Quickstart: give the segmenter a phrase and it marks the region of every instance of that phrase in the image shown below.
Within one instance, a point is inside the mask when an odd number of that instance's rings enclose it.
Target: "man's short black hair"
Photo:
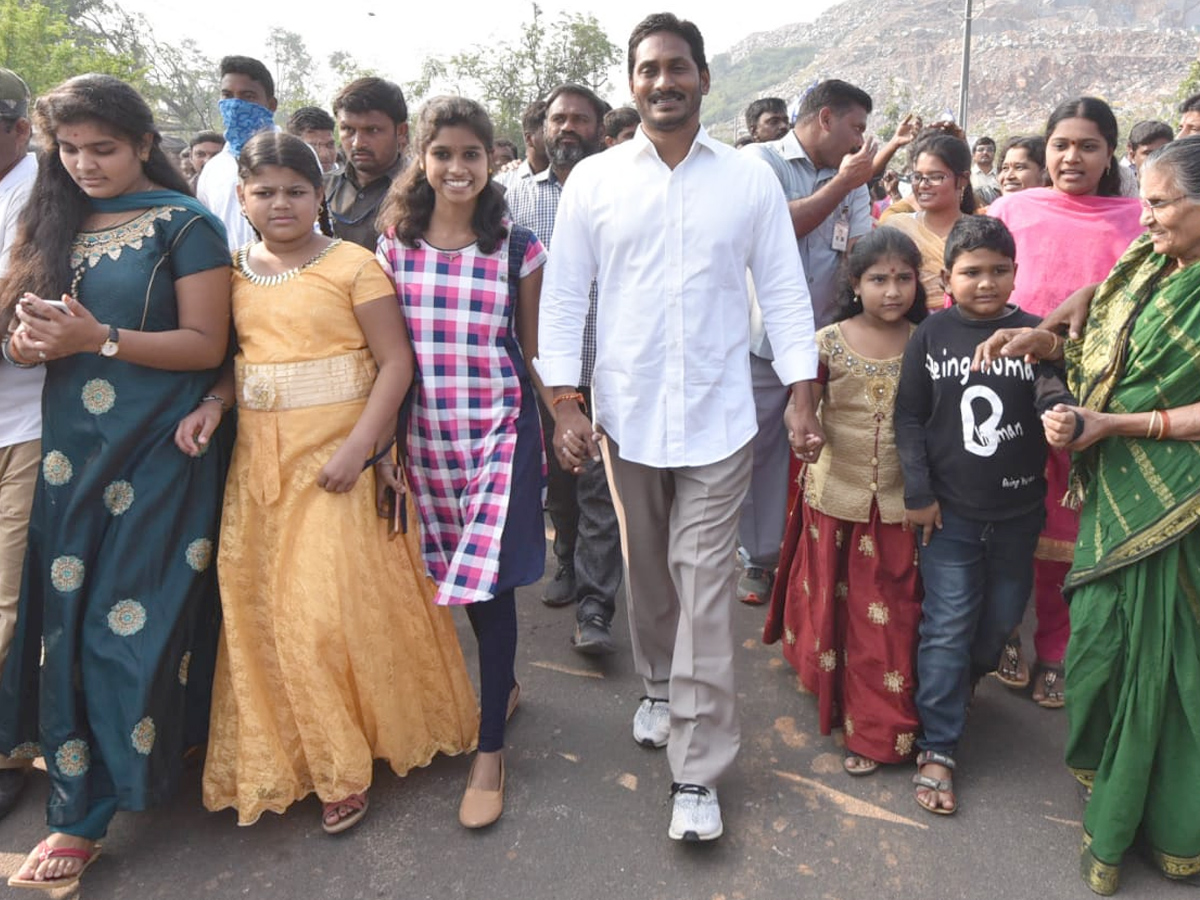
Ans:
[[[554,88],[545,98],[546,109],[547,113],[551,105],[561,96],[568,94],[577,96],[587,101],[593,108],[597,125],[601,123],[611,108],[610,104],[600,98],[595,92],[584,86],[572,83],[565,83]]]
[[[757,99],[751,102],[745,110],[745,121],[747,129],[753,132],[760,117],[766,113],[776,113],[787,117],[787,103],[781,98],[767,97]]]
[[[628,106],[623,106],[611,110],[604,116],[603,129],[605,135],[614,140],[626,129],[630,127],[637,127],[641,122],[641,117],[637,110]]]
[[[309,131],[335,131],[336,124],[332,116],[324,110],[318,107],[309,106],[297,109],[289,118],[284,129],[290,134],[300,136]]]
[[[217,143],[223,146],[225,142],[224,136],[216,131],[207,130],[199,132],[191,138],[188,147],[190,148],[200,143]]]
[[[1162,141],[1171,141],[1175,139],[1174,131],[1168,123],[1158,120],[1147,120],[1136,123],[1129,132],[1128,145],[1131,151],[1145,145]]]
[[[855,106],[862,107],[868,114],[873,110],[873,104],[870,95],[860,88],[839,79],[827,79],[814,86],[801,100],[798,116],[800,120],[810,119],[818,114],[821,109],[828,107],[837,115],[841,116]]]
[[[522,130],[525,135],[535,134],[543,128],[546,116],[547,105],[544,100],[539,99],[532,102],[524,109],[522,116]]]
[[[1004,222],[995,217],[983,215],[961,215],[946,238],[944,257],[944,265],[947,270],[952,269],[955,260],[964,253],[979,250],[991,250],[1016,262],[1016,253],[1015,240]]]
[[[219,71],[221,79],[229,74],[239,74],[247,77],[261,85],[264,89],[268,99],[275,99],[275,85],[274,80],[266,66],[260,61],[252,57],[236,55],[231,55],[222,58],[219,64]]]
[[[680,19],[672,13],[659,13],[649,15],[636,26],[631,34],[628,45],[628,76],[633,78],[637,49],[642,41],[656,33],[667,32],[677,35],[687,42],[694,62],[701,73],[708,71],[703,38],[698,28],[693,22]]]
[[[520,158],[520,154],[515,143],[507,138],[498,138],[494,140],[493,151],[499,150],[501,148],[505,148],[510,151],[514,160]]]
[[[996,142],[991,136],[983,136],[976,139],[971,151],[973,152],[981,146],[990,146],[994,151],[996,147]]]
[[[397,84],[378,77],[365,77],[354,80],[343,88],[334,99],[332,106],[334,117],[342,110],[352,113],[383,112],[397,125],[407,123],[408,113],[405,98],[401,89]]]
[[[1200,112],[1200,93],[1191,95],[1180,104],[1179,111],[1182,115],[1189,112]]]

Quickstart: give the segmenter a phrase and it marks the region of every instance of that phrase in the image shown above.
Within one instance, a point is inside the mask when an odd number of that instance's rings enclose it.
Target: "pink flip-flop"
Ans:
[[[59,878],[38,880],[32,879],[21,879],[14,875],[7,882],[10,887],[45,890],[56,890],[76,885],[85,871],[100,856],[101,848],[98,843],[90,850],[79,848],[63,847],[53,848],[44,839],[36,848],[38,853],[37,861],[39,865],[48,859],[63,858],[74,859],[83,861],[82,867],[76,872]]]
[[[369,804],[366,792],[349,795],[342,800],[322,805],[322,828],[328,834],[339,834],[355,826],[364,818]],[[351,810],[347,815],[339,817],[335,822],[331,823],[325,820],[330,811],[340,810],[343,806]]]

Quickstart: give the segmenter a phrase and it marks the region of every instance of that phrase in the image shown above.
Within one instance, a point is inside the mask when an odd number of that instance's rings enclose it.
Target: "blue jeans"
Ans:
[[[1042,506],[1015,519],[993,522],[970,519],[942,510],[943,528],[934,532],[928,546],[919,546],[919,566],[925,589],[917,657],[917,686],[915,700],[923,731],[918,747],[953,755],[964,728],[972,687],[979,678],[994,669],[1005,640],[1020,622],[1032,590],[1034,553],[1045,516]]]

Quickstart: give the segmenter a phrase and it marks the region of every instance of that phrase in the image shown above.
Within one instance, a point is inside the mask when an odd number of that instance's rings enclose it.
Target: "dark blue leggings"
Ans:
[[[467,614],[478,643],[480,682],[481,719],[478,750],[482,752],[493,752],[503,750],[508,699],[515,681],[514,670],[517,639],[517,623],[515,607],[515,591],[503,590],[490,600],[467,605]]]

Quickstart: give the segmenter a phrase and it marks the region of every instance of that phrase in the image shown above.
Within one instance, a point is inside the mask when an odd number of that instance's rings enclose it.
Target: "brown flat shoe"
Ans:
[[[519,705],[521,690],[520,684],[514,680],[514,685],[511,689],[506,710],[506,721],[511,720]]]
[[[500,761],[500,786],[498,790],[492,791],[475,788],[470,786],[475,764],[474,761],[468,779],[468,785],[461,800],[459,812],[459,821],[464,827],[472,829],[484,828],[494,823],[501,817],[503,810],[505,771],[503,757]]]

